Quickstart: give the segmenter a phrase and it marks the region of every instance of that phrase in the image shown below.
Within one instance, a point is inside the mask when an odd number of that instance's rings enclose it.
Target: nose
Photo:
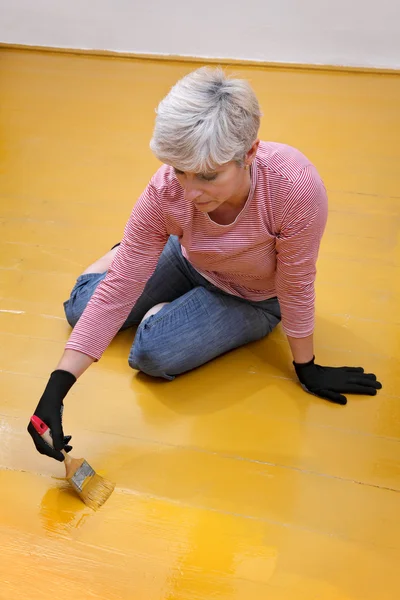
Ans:
[[[190,184],[185,183],[184,188],[184,196],[185,200],[193,202],[202,195],[202,191],[197,190]]]

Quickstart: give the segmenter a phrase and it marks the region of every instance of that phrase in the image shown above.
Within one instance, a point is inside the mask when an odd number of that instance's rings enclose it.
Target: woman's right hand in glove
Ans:
[[[63,405],[63,400],[72,386],[76,381],[76,377],[70,372],[58,369],[52,373],[44,392],[36,408],[34,414],[44,421],[49,427],[53,440],[54,448],[48,445],[37,432],[30,422],[27,429],[32,438],[38,452],[60,461],[64,460],[61,450],[68,452],[73,448],[68,444],[72,436],[64,436],[62,423]]]

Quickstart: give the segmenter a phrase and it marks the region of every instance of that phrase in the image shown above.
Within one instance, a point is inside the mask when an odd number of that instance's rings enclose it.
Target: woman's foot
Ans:
[[[107,271],[111,264],[118,250],[119,242],[112,249],[99,259],[88,267],[82,274],[97,273],[103,273]]]
[[[164,302],[166,303],[160,303],[152,307],[144,316],[141,322],[142,323],[143,321],[156,314],[166,305],[170,303],[168,302]]]

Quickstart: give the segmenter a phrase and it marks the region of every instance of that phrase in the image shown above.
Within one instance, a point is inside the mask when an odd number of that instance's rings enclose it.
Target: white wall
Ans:
[[[400,68],[400,0],[264,0],[0,0],[0,41],[10,43],[71,48],[111,50],[123,52],[167,54],[222,58],[238,58],[263,61]]]

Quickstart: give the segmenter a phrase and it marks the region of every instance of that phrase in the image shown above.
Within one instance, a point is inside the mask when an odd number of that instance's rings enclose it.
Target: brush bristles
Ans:
[[[96,510],[103,505],[112,493],[115,487],[115,484],[95,473],[93,476],[87,478],[82,487],[82,491],[76,490],[83,502],[88,506],[94,510]]]

